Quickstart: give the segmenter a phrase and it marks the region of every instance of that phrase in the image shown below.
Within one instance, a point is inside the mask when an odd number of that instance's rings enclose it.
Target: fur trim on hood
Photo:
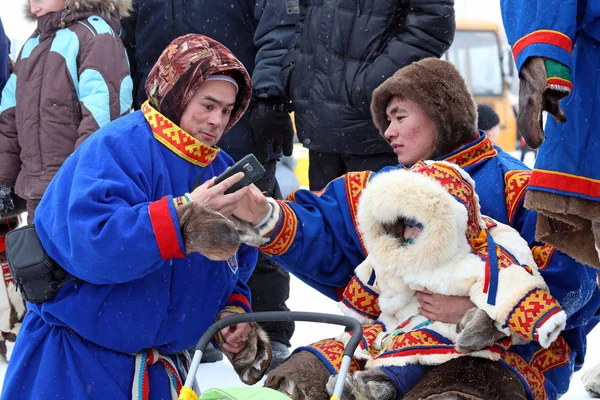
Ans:
[[[363,236],[369,254],[385,255],[386,260],[378,260],[385,264],[394,265],[396,260],[402,260],[404,265],[419,268],[424,265],[442,265],[460,254],[468,254],[471,250],[471,243],[485,227],[480,211],[478,197],[474,190],[474,182],[469,175],[457,166],[446,162],[429,162],[419,162],[409,170],[399,169],[376,175],[365,189],[360,199],[357,217],[359,228]],[[408,219],[422,225],[422,231],[411,245],[404,242],[404,224]]]
[[[399,70],[391,77],[374,90],[371,105],[371,112],[374,124],[383,136],[389,124],[386,114],[386,108],[392,97],[396,96],[414,101],[435,125],[437,131],[436,146],[433,153],[428,158],[437,158],[446,154],[458,147],[477,137],[477,106],[462,77],[454,65],[447,61],[431,58],[427,58],[411,64]]]
[[[99,13],[101,16],[106,17],[114,13],[118,14],[121,17],[125,17],[129,15],[132,9],[133,0],[65,0],[65,9],[72,13],[85,12]],[[26,1],[24,5],[25,18],[32,21],[36,21],[38,18],[35,14],[31,13],[30,8],[29,1]]]

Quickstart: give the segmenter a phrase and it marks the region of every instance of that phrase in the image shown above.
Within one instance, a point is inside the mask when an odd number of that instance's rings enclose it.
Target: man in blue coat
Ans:
[[[250,292],[246,283],[256,263],[257,251],[239,243],[235,226],[223,216],[232,213],[247,187],[228,195],[223,192],[242,177],[238,174],[216,185],[213,179],[234,163],[231,158],[215,146],[216,141],[237,122],[248,106],[252,90],[250,78],[241,63],[222,44],[201,35],[187,35],[172,41],[150,73],[146,88],[149,99],[140,110],[115,120],[86,140],[64,164],[49,186],[37,210],[34,222],[40,241],[50,257],[74,279],[64,281],[54,298],[36,304],[30,303],[4,381],[2,399],[81,399],[144,400],[177,398],[185,368],[180,354],[195,345],[201,336],[214,321],[230,314],[250,312]],[[221,331],[218,343],[244,382],[252,384],[258,381],[271,362],[268,342],[258,324],[237,324]]]
[[[206,35],[218,41],[231,50],[247,69],[252,78],[253,95],[249,110],[218,145],[236,161],[253,152],[263,163],[267,173],[257,183],[258,187],[269,196],[281,198],[275,175],[277,161],[282,151],[288,156],[292,154],[293,127],[288,111],[288,101],[280,79],[280,61],[291,42],[298,17],[298,0],[225,0],[221,1],[191,0],[183,2],[172,0],[139,0],[134,3],[134,11],[130,17],[123,20],[126,36],[124,42],[129,55],[134,83],[134,108],[138,110],[146,99],[144,87],[149,72],[160,54],[170,41],[183,34],[194,33]],[[249,282],[252,291],[254,311],[288,311],[285,303],[289,296],[289,274],[274,263],[261,255],[254,273]],[[263,323],[272,341],[275,363],[289,355],[288,349],[294,329],[294,322]]]
[[[395,152],[399,165],[389,168],[402,168],[423,159],[436,159],[458,164],[475,180],[482,213],[515,228],[528,243],[539,270],[550,290],[568,315],[567,326],[558,339],[546,350],[533,340],[528,345],[514,345],[502,352],[498,363],[474,357],[462,357],[433,368],[427,373],[425,368],[391,368],[385,372],[393,385],[392,396],[373,396],[378,399],[418,399],[458,392],[471,399],[543,400],[556,398],[566,392],[573,372],[582,366],[586,350],[586,335],[600,320],[600,292],[596,283],[597,270],[579,263],[550,245],[535,241],[534,233],[537,213],[524,207],[523,202],[531,173],[525,165],[493,145],[483,131],[478,131],[476,105],[458,71],[450,62],[429,58],[402,68],[375,90],[371,106],[373,121]],[[236,210],[236,216],[251,222],[262,221],[267,214],[272,218],[258,233],[269,239],[260,249],[313,288],[363,315],[366,307],[373,316],[378,314],[377,295],[362,283],[352,279],[354,268],[368,256],[356,223],[357,207],[363,191],[376,172],[363,171],[349,173],[331,182],[322,193],[297,190],[284,201],[267,200],[254,189],[244,205]],[[299,351],[270,373],[267,384],[280,389],[293,387],[297,395],[310,397],[315,391],[324,390],[328,377],[337,372],[343,347],[314,344],[313,351]],[[421,307],[418,312],[432,321],[456,323],[473,304],[459,297],[435,295],[427,292],[417,292]],[[524,332],[530,332],[539,320],[537,300],[532,299],[519,324]],[[439,350],[443,345],[422,337],[417,340],[407,340],[405,351]],[[312,371],[309,379],[301,375],[308,370]],[[373,386],[385,387],[382,381]]]
[[[502,0],[501,5],[504,24],[520,76],[518,130],[531,148],[540,148],[524,205],[539,212],[536,230],[537,238],[555,246],[583,263],[600,268],[600,141],[600,21],[600,2],[589,0],[562,1]],[[542,122],[542,111],[547,111],[553,118],[549,117],[544,130]]]

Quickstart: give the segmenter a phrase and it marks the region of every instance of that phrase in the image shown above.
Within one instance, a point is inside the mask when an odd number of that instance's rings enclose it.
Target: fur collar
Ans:
[[[132,0],[65,0],[65,9],[72,13],[88,12],[101,14],[101,16],[106,17],[114,13],[121,17],[125,17],[130,14],[132,6]],[[35,21],[39,18],[30,12],[29,0],[24,3],[24,10],[25,16],[28,20]]]

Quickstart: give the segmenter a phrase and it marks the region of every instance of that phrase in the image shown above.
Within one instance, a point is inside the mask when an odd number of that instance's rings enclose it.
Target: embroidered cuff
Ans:
[[[550,89],[560,92],[565,94],[565,96],[571,93],[573,87],[572,82],[570,69],[564,65],[558,62],[551,59],[545,59],[544,62],[546,70],[547,78],[547,84]]]
[[[507,325],[511,332],[515,333],[529,340],[537,340],[536,331],[552,316],[563,311],[557,301],[548,291],[540,289],[534,289],[522,298],[509,315],[507,321]]]
[[[178,233],[179,226],[176,227],[169,206],[169,196],[165,196],[160,200],[150,203],[148,209],[151,224],[162,259],[165,260],[172,258],[183,258],[185,257],[181,249]]]
[[[341,302],[348,308],[362,316],[366,317],[372,320],[376,320],[381,313],[378,303],[378,294],[373,291],[363,284],[355,274],[344,290]]]
[[[186,193],[185,195],[173,198],[173,203],[176,208],[191,202],[192,201],[190,197],[189,198],[189,193]]]
[[[267,243],[258,249],[268,256],[282,255],[289,250],[293,243],[297,233],[298,221],[296,215],[290,206],[285,201],[275,201],[277,205],[273,204],[274,211],[272,217],[263,228],[259,230],[259,235],[268,239]]]

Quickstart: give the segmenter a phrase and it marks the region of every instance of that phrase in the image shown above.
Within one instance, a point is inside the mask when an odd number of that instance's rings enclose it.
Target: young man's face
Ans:
[[[220,140],[229,121],[235,104],[237,91],[234,85],[230,82],[214,80],[216,81],[207,81],[203,83],[196,92],[182,114],[179,127],[207,146],[214,146]]]
[[[384,134],[385,137],[389,142],[398,157],[398,163],[405,165],[411,165],[422,159],[429,157],[432,153],[435,147],[436,139],[436,129],[434,123],[427,117],[416,103],[409,99],[405,99],[395,96],[389,102],[386,109],[387,118],[390,123]]]
[[[40,17],[48,13],[53,12],[60,11],[64,9],[65,5],[65,0],[30,0],[30,11],[38,17]]]

